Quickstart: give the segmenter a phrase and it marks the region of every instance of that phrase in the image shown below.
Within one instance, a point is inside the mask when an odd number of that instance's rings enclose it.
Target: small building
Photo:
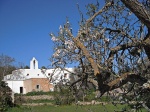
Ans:
[[[61,69],[39,69],[38,66],[38,62],[33,56],[33,58],[30,62],[30,69],[20,69],[12,71],[12,74],[11,74],[4,76],[4,80],[12,90],[14,93],[18,93],[25,94],[32,91],[42,91],[46,92],[55,90],[54,89],[54,86],[59,82],[63,80],[68,81],[70,80],[69,76],[69,72],[60,70]],[[69,70],[69,71],[73,71],[73,69],[71,68],[65,68]]]

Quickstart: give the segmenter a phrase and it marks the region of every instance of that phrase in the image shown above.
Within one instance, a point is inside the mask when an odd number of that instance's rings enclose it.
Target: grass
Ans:
[[[46,105],[40,106],[24,106],[12,108],[7,111],[8,112],[114,112],[114,110],[117,110],[121,112],[121,110],[126,109],[124,108],[129,108],[125,105],[123,105],[117,104],[119,105],[115,106],[111,104],[107,104],[106,106],[100,105],[90,105],[82,106],[72,105],[68,106],[70,105],[62,106],[50,106]],[[147,112],[143,110],[142,110],[142,112]]]

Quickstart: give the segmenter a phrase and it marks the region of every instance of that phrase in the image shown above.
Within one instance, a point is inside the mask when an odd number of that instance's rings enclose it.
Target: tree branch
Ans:
[[[140,21],[141,20],[142,23],[147,26],[148,30],[148,34],[147,35],[144,39],[145,46],[144,47],[144,48],[149,60],[150,60],[150,49],[149,51],[150,47],[150,44],[149,46],[150,40],[150,11],[146,10],[146,8],[142,5],[143,4],[136,0],[121,0],[125,5],[125,6],[131,10],[137,17]]]
[[[130,34],[125,33],[127,32],[122,31],[119,29],[117,29],[105,28],[106,31],[110,31],[110,34],[112,32],[116,32],[122,34],[122,35],[127,37],[128,38],[133,41],[135,41],[135,39],[130,36],[128,35]]]
[[[136,47],[140,45],[141,45],[142,42],[140,41],[136,42],[128,43],[121,45],[120,45],[110,49],[110,52],[108,60],[108,61],[110,65],[114,58],[114,55],[117,54],[118,51],[127,49],[132,47]]]
[[[148,81],[146,80],[148,79],[144,78],[138,74],[132,73],[125,73],[118,78],[108,83],[108,85],[110,88],[109,87],[110,90],[120,87],[128,82],[133,82],[131,83],[136,82],[142,85]]]
[[[120,0],[124,3],[122,4],[126,4],[124,5],[131,10],[138,18],[140,21],[141,19],[141,22],[147,26],[149,29],[150,27],[150,12],[147,10],[146,9],[143,5],[142,3],[141,3],[137,0]]]
[[[145,51],[148,57],[148,58],[150,62],[150,29],[149,29],[148,33],[144,39],[144,43],[143,41]]]
[[[126,73],[122,74],[119,78],[115,79],[107,84],[103,84],[102,86],[99,86],[99,89],[101,93],[101,97],[105,92],[113,90],[122,86],[128,82],[136,83],[134,82],[136,82],[140,84],[141,85],[142,85],[148,81],[146,80],[148,79],[144,78],[138,74],[132,73]]]
[[[75,39],[72,35],[71,33],[67,28],[66,31],[67,31],[69,36],[72,37],[73,41],[76,45],[77,46],[83,51],[83,53],[90,63],[92,67],[94,70],[94,75],[96,76],[100,74],[97,64],[92,57],[86,48],[81,42],[79,39],[79,35],[80,36],[79,34]]]
[[[97,16],[103,12],[109,7],[113,5],[113,2],[108,2],[102,9],[97,12],[91,17],[87,20],[85,26],[86,30],[86,34],[88,34],[88,26],[90,22],[92,22],[93,19]]]
[[[90,18],[86,21],[86,28],[90,22],[97,16],[100,14],[114,3],[110,2],[108,2],[102,9],[97,12]]]

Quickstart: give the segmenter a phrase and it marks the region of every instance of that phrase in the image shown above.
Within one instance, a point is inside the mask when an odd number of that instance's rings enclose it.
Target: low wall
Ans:
[[[33,100],[38,100],[42,99],[53,100],[55,98],[53,96],[47,95],[37,95],[35,96],[22,96],[22,98],[24,98],[26,100],[30,99]]]

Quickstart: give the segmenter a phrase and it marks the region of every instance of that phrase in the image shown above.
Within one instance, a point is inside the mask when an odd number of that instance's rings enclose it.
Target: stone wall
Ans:
[[[22,98],[24,98],[26,100],[30,99],[31,100],[42,100],[46,99],[49,100],[53,100],[55,98],[53,96],[47,95],[38,95],[34,96],[22,96]]]
[[[54,100],[54,97],[49,95],[36,95],[34,96],[15,96],[15,100],[14,103],[16,104],[20,104],[27,103],[32,100]]]

